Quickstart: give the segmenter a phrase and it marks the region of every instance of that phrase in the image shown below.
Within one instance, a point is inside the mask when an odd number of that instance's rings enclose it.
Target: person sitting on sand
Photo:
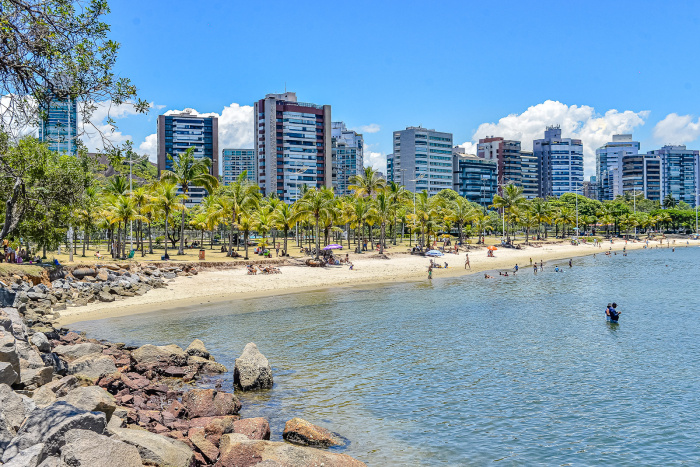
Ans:
[[[95,256],[98,259],[102,259],[103,257],[103,255],[99,252],[101,251],[96,251]]]

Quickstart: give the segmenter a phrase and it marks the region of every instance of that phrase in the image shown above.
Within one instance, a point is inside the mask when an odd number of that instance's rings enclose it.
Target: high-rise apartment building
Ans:
[[[477,148],[477,157],[495,162],[497,166],[498,183],[501,187],[509,184],[513,184],[523,188],[523,193],[526,198],[532,199],[538,196],[539,192],[538,163],[532,152],[521,151],[521,142],[494,136],[480,139]]]
[[[159,115],[157,123],[157,155],[158,173],[164,170],[171,170],[175,159],[189,149],[194,147],[193,156],[197,159],[207,158],[211,159],[210,174],[218,178],[219,174],[218,133],[218,118],[211,116],[201,116],[191,109],[186,109],[182,112],[177,114]],[[200,187],[189,187],[187,205],[192,206],[198,204],[206,194],[206,190]]]
[[[643,184],[644,198],[655,201],[662,201],[661,170],[661,159],[659,155],[648,154],[644,157],[643,164]]]
[[[222,173],[221,182],[225,185],[229,185],[237,180],[241,173],[246,172],[246,179],[255,183],[255,153],[254,149],[222,149]]]
[[[698,204],[699,189],[700,151],[687,149],[685,145],[667,145],[658,150],[649,151],[648,156],[658,156],[660,163],[660,201],[670,194],[676,201],[683,201],[694,207]]]
[[[543,198],[550,196],[560,196],[565,193],[581,193],[583,178],[583,148],[581,140],[561,137],[561,129],[557,126],[546,127],[544,138],[533,141],[533,153],[536,157],[538,162],[538,172],[540,184],[539,196]]]
[[[599,196],[601,201],[612,200],[617,196],[622,195],[624,191],[623,174],[625,167],[625,163],[624,159],[628,156],[632,158],[626,162],[628,170],[632,170],[633,165],[636,163],[640,171],[644,161],[637,156],[640,148],[640,143],[633,140],[631,134],[613,135],[612,140],[596,150],[596,179],[599,185]],[[630,187],[634,184],[630,174],[627,181],[628,189],[635,189]],[[641,190],[641,184],[636,188]]]
[[[453,188],[452,134],[424,128],[420,127],[410,127],[393,133],[393,153],[388,160],[389,175],[390,179],[404,185],[406,189],[413,192],[425,190],[431,195],[436,194],[442,190]]]
[[[72,155],[76,155],[78,147],[77,132],[77,103],[75,99],[53,99],[48,105],[42,107],[42,118],[39,129],[39,140],[48,143],[49,150]]]
[[[331,126],[332,142],[332,184],[334,189],[334,193],[338,195],[345,195],[350,194],[349,185],[349,181],[352,176],[359,175],[363,170],[363,135],[359,134],[352,130],[348,130],[343,122],[332,122]]]
[[[495,161],[483,159],[474,155],[466,154],[464,148],[460,147],[453,147],[453,189],[461,196],[472,202],[477,203],[486,208],[492,203],[493,197],[497,192],[498,183],[497,180],[497,164]]]
[[[257,182],[264,196],[274,192],[285,203],[292,203],[298,199],[303,185],[315,188],[332,187],[332,159],[331,106],[298,102],[295,92],[286,92],[282,94],[269,94],[254,104],[255,128],[254,135]]]

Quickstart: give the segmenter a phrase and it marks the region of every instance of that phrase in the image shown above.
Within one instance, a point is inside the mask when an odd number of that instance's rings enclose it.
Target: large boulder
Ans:
[[[344,445],[343,440],[333,433],[326,429],[312,424],[309,422],[300,418],[294,418],[286,422],[282,437],[287,441],[295,444],[307,446],[322,447],[337,446]]]
[[[101,345],[93,343],[80,343],[82,344],[66,345],[60,345],[55,348],[53,352],[57,354],[67,361],[69,362],[88,355],[101,354],[103,349]]]
[[[17,380],[18,376],[13,367],[11,363],[4,362],[0,362],[0,384],[9,385],[15,384]]]
[[[42,367],[40,368],[26,368],[22,370],[20,377],[20,383],[25,390],[34,390],[52,381],[53,373],[53,367]]]
[[[82,279],[86,277],[95,277],[97,273],[94,269],[90,268],[78,268],[72,271],[73,276],[77,278],[78,279]]]
[[[207,462],[211,464],[215,462],[219,454],[217,446],[208,439],[207,440],[205,429],[200,427],[190,428],[187,436],[189,440],[204,457]]]
[[[132,358],[139,364],[147,365],[160,364],[166,364],[174,366],[182,366],[187,364],[187,355],[178,345],[156,346],[148,344],[137,349],[132,352]]]
[[[367,465],[345,454],[333,453],[313,448],[296,446],[287,443],[258,440],[227,439],[226,441],[222,438],[220,457],[215,465],[217,467],[233,467],[261,465],[280,466],[313,466],[336,467],[360,467]],[[224,435],[224,438],[233,438],[233,435]]]
[[[204,417],[212,417],[238,414],[241,404],[236,396],[230,393],[221,392],[211,389],[194,389],[189,391],[182,396],[182,403],[185,407],[189,418]]]
[[[8,462],[3,465],[3,467],[38,467],[45,456],[43,453],[45,446],[40,443],[29,447],[21,451]]]
[[[16,433],[12,428],[3,415],[0,412],[0,457],[1,457],[5,449],[10,443],[12,439]]]
[[[25,419],[36,406],[33,400],[24,395],[19,394],[14,391],[8,385],[0,384],[0,414],[6,421],[13,431],[17,432]]]
[[[37,409],[31,412],[13,440],[6,449],[2,457],[2,462],[8,462],[23,450],[40,443],[44,443],[43,456],[56,456],[65,442],[65,434],[72,429],[87,429],[100,434],[104,433],[106,426],[106,418],[104,413],[89,412],[77,408],[65,402],[60,401],[42,409]]]
[[[78,387],[79,383],[78,379],[73,375],[63,377],[59,380],[53,381],[37,389],[32,396],[32,401],[39,407],[45,407],[56,401],[57,399],[66,395],[74,388]]]
[[[200,373],[210,375],[226,373],[228,371],[226,367],[219,363],[202,357],[196,356],[188,356],[187,361],[187,365],[192,367],[196,367]]]
[[[49,341],[47,337],[44,333],[40,332],[36,332],[31,338],[30,342],[38,348],[42,352],[51,352],[51,346]]]
[[[20,369],[20,365],[19,356],[15,344],[15,339],[13,335],[4,329],[0,329],[0,363],[9,363],[17,376],[15,383],[19,381]]]
[[[137,448],[143,462],[150,465],[174,467],[191,467],[194,462],[194,454],[190,448],[183,442],[143,430],[138,429],[118,428],[111,431],[115,437],[120,440]]]
[[[131,445],[88,430],[75,429],[67,432],[65,436],[65,444],[61,450],[61,459],[67,466],[76,467],[142,467],[142,461],[138,449]]]
[[[247,343],[241,356],[235,360],[234,375],[234,383],[235,387],[243,391],[272,388],[273,382],[272,370],[268,361],[254,343]]]
[[[74,375],[80,376],[93,381],[98,379],[102,376],[112,374],[117,371],[114,358],[110,356],[95,354],[97,355],[88,355],[79,358],[70,363],[68,367],[68,373]]]
[[[187,348],[185,351],[188,356],[192,356],[201,357],[206,359],[210,359],[210,354],[205,347],[203,343],[200,339],[195,339]]]
[[[116,409],[116,401],[114,397],[101,387],[97,386],[89,386],[85,387],[77,387],[58,400],[64,401],[80,409],[95,412],[105,412],[107,423]]]
[[[258,417],[256,418],[251,418],[238,420],[233,422],[233,432],[245,435],[248,439],[259,440],[270,440],[270,429],[269,422],[264,418]]]

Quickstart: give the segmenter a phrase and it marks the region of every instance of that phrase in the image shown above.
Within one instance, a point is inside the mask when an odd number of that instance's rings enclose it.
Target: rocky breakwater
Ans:
[[[55,328],[45,322],[28,326],[17,308],[2,308],[0,314],[0,462],[3,467],[20,466],[82,466],[101,467],[153,465],[158,466],[200,466],[309,465],[346,466],[365,465],[346,455],[282,442],[270,442],[270,424],[263,418],[242,419],[239,414],[241,404],[235,394],[219,390],[223,383],[221,375],[229,370],[216,361],[200,340],[195,340],[185,350],[176,345],[135,347],[90,339],[83,335]],[[244,385],[251,391],[271,387],[272,374],[269,364],[253,343],[235,363],[253,383]],[[307,432],[302,436],[285,437],[296,443],[326,447],[330,444],[304,442],[312,438]]]
[[[167,282],[179,276],[189,276],[198,274],[196,267],[191,265],[157,267],[153,265],[142,265],[136,263],[122,265],[112,264],[98,265],[94,267],[78,267],[71,270],[65,270],[58,273],[61,277],[51,282],[46,280],[40,283],[16,275],[5,279],[8,283],[0,282],[0,286],[15,297],[13,305],[29,322],[56,319],[60,316],[60,312],[68,307],[79,307],[94,302],[110,302],[145,294],[151,289],[165,287]]]

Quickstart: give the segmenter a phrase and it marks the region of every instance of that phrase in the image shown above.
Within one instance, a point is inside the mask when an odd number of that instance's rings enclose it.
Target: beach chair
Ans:
[[[136,249],[132,249],[131,251],[130,249],[129,255],[128,253],[127,259],[133,259],[135,254]]]

